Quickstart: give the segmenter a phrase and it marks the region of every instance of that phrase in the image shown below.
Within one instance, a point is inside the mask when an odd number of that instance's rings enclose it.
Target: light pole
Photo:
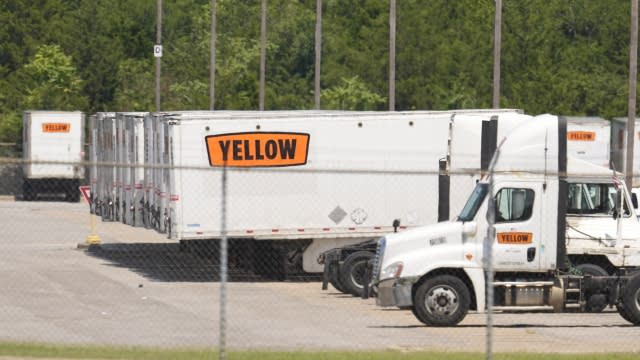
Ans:
[[[638,37],[638,0],[631,0],[631,22],[630,45],[629,81],[628,107],[627,126],[627,143],[626,152],[625,179],[628,190],[631,191],[633,184],[633,161],[636,106],[637,76],[637,59]]]
[[[217,9],[217,5],[216,0],[211,0],[211,20],[210,43],[210,94],[209,109],[214,111],[215,103],[215,81],[216,59],[216,39]]]
[[[267,23],[266,25],[267,9],[267,0],[262,0],[261,5],[261,23],[260,46],[260,73],[259,96],[259,110],[262,111],[264,110],[265,84],[265,75],[266,39]]]
[[[157,0],[157,13],[156,36],[156,45],[154,48],[154,55],[156,59],[155,90],[155,104],[156,112],[160,113],[160,80],[161,68],[162,46],[162,0]]]
[[[315,40],[315,79],[314,86],[315,105],[315,109],[320,110],[320,78],[321,52],[322,30],[322,0],[316,0],[316,17]]]
[[[494,34],[494,49],[493,84],[493,108],[500,108],[500,78],[501,34],[502,1],[503,0],[495,0],[495,11]]]
[[[390,38],[389,61],[389,111],[395,111],[395,75],[396,41],[396,0],[390,0],[390,18],[389,22],[390,26]]]

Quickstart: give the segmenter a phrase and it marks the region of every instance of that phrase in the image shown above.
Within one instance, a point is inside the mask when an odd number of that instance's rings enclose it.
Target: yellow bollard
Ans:
[[[95,229],[95,214],[89,214],[90,218],[90,233],[87,237],[85,242],[90,245],[96,245],[101,243],[101,241],[100,237],[96,234]]]
[[[83,243],[78,243],[77,247],[80,249],[85,249],[92,245],[100,245],[101,241],[100,237],[96,234],[95,229],[95,215],[90,213],[89,215],[90,219],[90,233],[86,238],[85,242]]]
[[[95,214],[92,214],[90,210],[89,215],[89,221],[90,233],[87,237],[84,243],[80,243],[76,246],[79,248],[86,248],[92,245],[100,245],[101,241],[100,237],[96,234],[95,227]],[[80,186],[80,190],[85,200],[91,208],[91,202],[89,194],[89,186]]]

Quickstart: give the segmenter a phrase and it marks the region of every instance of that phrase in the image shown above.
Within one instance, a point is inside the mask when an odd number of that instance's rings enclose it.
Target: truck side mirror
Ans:
[[[398,228],[401,224],[400,219],[394,219],[392,223],[392,225],[394,229],[394,233],[397,233]]]
[[[631,195],[632,205],[634,209],[638,209],[638,203],[637,194],[632,192]]]

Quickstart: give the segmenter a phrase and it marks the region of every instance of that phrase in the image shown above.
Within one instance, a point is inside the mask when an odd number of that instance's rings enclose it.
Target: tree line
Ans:
[[[88,113],[100,111],[153,111],[155,107],[155,65],[152,51],[156,38],[156,0],[9,0],[0,3],[0,141],[20,141],[21,113],[28,109],[82,110]],[[501,107],[522,109],[531,114],[547,113],[606,117],[627,116],[630,4],[628,0],[595,1],[583,0],[504,0],[502,16]],[[396,110],[478,108],[492,107],[494,0],[397,0],[396,65]],[[388,110],[389,0],[324,0],[322,14],[321,108],[326,109]],[[314,107],[314,81],[316,0],[269,0],[267,14],[266,76],[265,109],[310,109]],[[209,85],[211,0],[165,0],[163,5],[161,95],[163,110],[209,109]],[[260,0],[217,0],[216,109],[259,109]]]

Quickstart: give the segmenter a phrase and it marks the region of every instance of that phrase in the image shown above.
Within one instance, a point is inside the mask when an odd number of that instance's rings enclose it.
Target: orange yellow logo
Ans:
[[[304,165],[307,160],[310,135],[305,133],[271,132],[248,132],[244,133],[236,133],[213,135],[205,137],[210,166],[249,167],[278,167]]]
[[[570,141],[595,141],[596,139],[596,134],[595,132],[587,131],[571,131],[567,133],[567,139]]]
[[[502,232],[496,234],[498,243],[503,244],[532,244],[532,233],[528,232]]]
[[[69,123],[43,123],[42,126],[43,132],[65,133],[71,132],[70,131],[70,127],[71,127]]]

